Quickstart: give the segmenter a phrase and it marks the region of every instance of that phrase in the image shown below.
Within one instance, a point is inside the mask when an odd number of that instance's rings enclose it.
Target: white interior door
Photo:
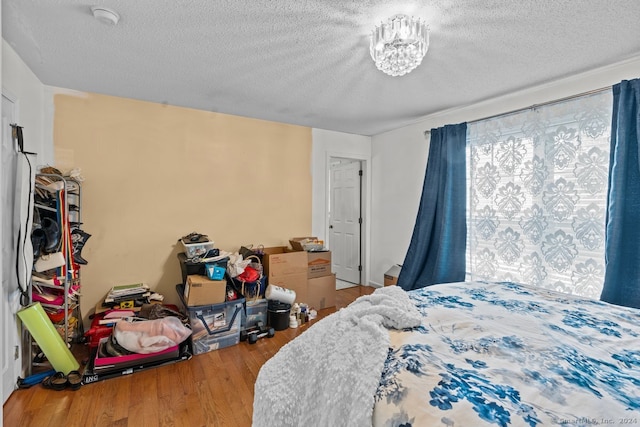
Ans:
[[[17,237],[14,232],[13,221],[17,168],[17,155],[11,135],[11,124],[14,120],[15,110],[15,103],[3,95],[2,100],[2,123],[0,157],[0,195],[1,199],[0,210],[0,240],[2,244],[2,251],[0,269],[2,280],[2,308],[0,316],[2,338],[2,376],[3,380],[2,395],[4,404],[14,389],[17,378],[21,372],[18,329],[15,314],[20,306],[20,294],[16,272],[16,249]]]
[[[330,199],[329,242],[332,253],[332,269],[337,279],[356,284],[360,284],[361,266],[360,258],[361,244],[361,180],[362,174],[360,161],[344,159],[337,160],[330,165]]]

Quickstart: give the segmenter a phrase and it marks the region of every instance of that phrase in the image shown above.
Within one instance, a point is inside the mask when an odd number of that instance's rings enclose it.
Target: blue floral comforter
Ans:
[[[479,426],[483,425],[546,426],[640,425],[640,311],[597,301],[511,283],[494,284],[470,282],[437,285],[410,292],[410,297],[424,316],[422,324],[417,330],[390,331],[391,345],[376,397],[373,426]]]

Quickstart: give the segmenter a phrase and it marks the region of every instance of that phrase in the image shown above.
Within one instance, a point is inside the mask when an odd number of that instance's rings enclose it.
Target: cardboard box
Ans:
[[[308,302],[308,281],[307,272],[292,275],[282,276],[268,279],[269,285],[273,285],[292,290],[296,293],[296,297],[295,302]]]
[[[326,276],[330,276],[332,274],[331,265],[332,267],[331,252],[329,251],[324,251],[322,252],[307,252],[308,278],[313,278]]]
[[[308,279],[308,294],[306,302],[309,306],[314,308],[317,310],[336,306],[336,277],[334,273],[330,275],[316,278]]]
[[[317,240],[317,237],[295,237],[289,240],[292,250],[284,249],[289,252],[300,252],[302,251],[307,253],[307,258],[308,278],[313,278],[331,275],[332,274],[331,265],[331,252],[327,250],[309,251],[311,252],[305,251],[304,242],[309,241]]]
[[[291,246],[294,251],[304,251],[303,242],[311,240],[317,240],[317,238],[315,237],[294,237],[289,240],[289,242]]]
[[[307,253],[302,251],[292,251],[284,246],[279,247],[274,247],[264,248],[263,265],[265,275],[269,278],[268,283],[274,283],[273,279],[283,278],[287,276],[301,274],[307,274],[308,262]]]
[[[296,302],[302,302],[320,308],[335,306],[335,276],[331,272],[331,252],[308,252],[300,250],[293,250],[286,247],[272,247],[264,249],[263,265],[269,284],[279,286],[296,292]]]
[[[187,306],[197,306],[224,303],[226,298],[226,280],[214,281],[205,276],[197,275],[188,275],[184,291],[184,300]]]
[[[289,240],[289,242],[294,251],[317,250],[323,250],[323,241],[318,241],[318,237],[294,237]]]
[[[398,278],[401,270],[401,266],[397,264],[393,266],[384,274],[384,286],[398,285],[397,284]]]
[[[303,251],[293,251],[284,246],[279,247],[270,247],[264,249],[263,265],[265,274],[270,284],[293,290],[296,294],[296,302],[306,302],[307,296],[307,289],[308,261],[307,252]]]

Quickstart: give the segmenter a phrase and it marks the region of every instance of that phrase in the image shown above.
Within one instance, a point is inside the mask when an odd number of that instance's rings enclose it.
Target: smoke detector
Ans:
[[[118,13],[110,9],[100,6],[95,6],[91,8],[94,18],[103,23],[111,26],[115,26],[119,21],[120,17]]]

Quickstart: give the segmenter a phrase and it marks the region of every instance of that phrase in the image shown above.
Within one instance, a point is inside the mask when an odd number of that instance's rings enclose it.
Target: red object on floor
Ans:
[[[100,325],[99,323],[104,317],[107,312],[94,315],[92,320],[90,329],[85,332],[85,336],[87,343],[91,349],[97,348],[99,344],[101,338],[108,337],[110,336],[113,330],[113,325],[109,324],[105,325]]]

